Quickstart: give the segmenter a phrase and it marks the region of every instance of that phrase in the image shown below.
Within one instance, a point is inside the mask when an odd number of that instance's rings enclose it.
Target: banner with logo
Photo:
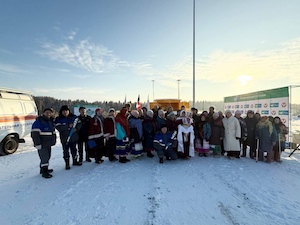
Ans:
[[[79,109],[81,106],[86,108],[86,114],[92,117],[95,115],[95,110],[101,106],[89,104],[84,104],[82,105],[75,105],[74,108],[74,114],[78,116],[80,113],[79,114]]]
[[[273,89],[269,90],[254,92],[246,94],[234,96],[226,97],[224,99],[224,110],[231,110],[233,114],[236,110],[240,110],[242,112],[242,116],[245,117],[248,110],[251,110],[255,113],[260,113],[262,117],[263,115],[276,117],[275,116],[280,117],[283,123],[288,127],[289,125],[289,87],[283,87],[281,88]]]

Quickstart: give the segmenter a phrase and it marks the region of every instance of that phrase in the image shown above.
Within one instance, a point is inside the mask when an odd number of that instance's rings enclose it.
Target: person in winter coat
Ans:
[[[115,155],[119,155],[119,162],[121,163],[125,163],[131,161],[125,157],[127,155],[129,151],[129,147],[130,129],[129,124],[127,120],[127,109],[124,107],[123,107],[116,117],[116,128],[117,132],[116,141],[116,148]]]
[[[100,164],[103,162],[102,157],[104,154],[104,124],[103,126],[104,120],[103,121],[101,117],[102,117],[102,112],[101,108],[97,108],[95,111],[95,113],[94,117],[90,120],[88,136],[89,142],[91,146],[89,147],[94,151],[95,157],[95,163]],[[92,145],[91,143],[93,143],[93,147]]]
[[[60,138],[63,149],[63,157],[65,161],[66,165],[65,164],[65,169],[68,170],[70,169],[70,164],[69,160],[70,156],[69,149],[71,153],[73,161],[73,165],[78,166],[82,165],[77,160],[77,151],[76,146],[78,139],[78,132],[81,128],[82,125],[81,122],[77,116],[70,112],[70,110],[68,106],[67,105],[63,105],[60,110],[59,112],[59,116],[55,119],[55,125],[60,134]]]
[[[88,136],[89,126],[91,118],[90,116],[86,114],[86,108],[82,106],[79,108],[79,112],[80,114],[78,117],[82,124],[82,126],[80,130],[78,131],[78,135],[79,137],[77,145],[78,145],[79,161],[80,164],[82,164],[83,158],[83,146],[85,150],[86,161],[88,162],[91,162],[91,160],[89,156],[89,147],[87,141],[88,143]]]
[[[288,134],[288,130],[287,128],[282,122],[280,118],[278,116],[274,118],[274,126],[278,135],[278,139],[275,146],[273,147],[274,157],[274,161],[279,162],[280,162],[279,147],[281,152],[285,150],[286,135]],[[280,144],[279,142],[280,140]]]
[[[263,161],[264,157],[263,156],[264,152],[267,152],[267,163],[271,163],[273,156],[273,146],[275,146],[277,139],[277,133],[275,128],[271,122],[269,121],[267,116],[262,116],[256,127],[256,136],[259,140],[259,145],[258,149],[259,153],[258,157],[259,161]]]
[[[240,144],[239,140],[241,137],[241,128],[238,119],[233,116],[230,110],[226,110],[225,112],[225,116],[222,120],[225,129],[224,142],[224,149],[227,153],[228,158],[229,157],[234,156],[234,157],[239,158],[240,152]]]
[[[195,151],[198,152],[198,155],[207,157],[207,153],[209,152],[209,140],[211,136],[211,126],[204,114],[201,114],[200,116],[200,120],[195,126],[196,133],[195,134]]]
[[[223,142],[224,134],[224,127],[222,121],[223,118],[221,117],[220,116],[218,112],[214,112],[216,113],[213,113],[213,119],[211,125],[211,131],[212,129],[211,135],[209,141],[210,145],[210,149],[215,157],[220,157],[221,153],[221,146]]]
[[[193,119],[186,116],[186,112],[183,110],[181,110],[180,115],[176,120],[176,124],[178,124],[178,129],[177,138],[178,146],[177,150],[180,158],[186,159],[190,157],[194,157],[195,153],[194,144],[195,137],[194,134]]]
[[[249,156],[253,159],[256,157],[256,149],[257,145],[256,136],[256,126],[258,122],[254,115],[254,111],[248,109],[246,118],[244,120],[246,124],[247,130],[247,135],[246,146],[247,144],[250,148]],[[246,157],[246,152],[244,148],[243,147],[242,157]]]
[[[162,124],[161,127],[161,131],[160,131],[155,134],[153,142],[154,142],[154,147],[159,157],[159,162],[162,163],[163,163],[163,158],[164,156],[168,159],[167,160],[171,159],[174,160],[178,159],[178,157],[172,146],[173,146],[173,142],[175,137],[174,133],[170,132],[168,132],[167,127],[165,124]]]
[[[108,110],[109,115],[104,119],[104,136],[106,140],[106,147],[105,145],[106,150],[106,154],[111,162],[114,162],[118,160],[114,155],[115,154],[116,146],[116,128],[115,113],[115,109],[112,108]]]
[[[51,157],[51,146],[55,145],[56,143],[56,139],[55,126],[52,117],[53,111],[51,108],[47,108],[43,110],[43,115],[38,117],[32,126],[31,135],[34,145],[38,152],[40,159],[40,174],[42,174],[42,177],[46,178],[50,178],[53,176],[49,173],[53,173],[53,169],[49,169],[48,167],[49,165],[49,161]]]
[[[144,147],[147,153],[147,156],[151,158],[155,156],[150,152],[153,151],[154,151],[153,141],[154,135],[155,134],[157,129],[156,130],[157,125],[156,120],[153,118],[154,114],[152,110],[148,110],[145,118],[142,124],[143,128],[144,142]]]
[[[139,117],[139,112],[136,110],[132,110],[131,113],[131,117],[129,118],[130,136],[130,149],[131,155],[132,155],[136,158],[140,157],[143,153],[143,147],[142,143],[143,131],[142,122],[140,118]]]
[[[239,121],[241,128],[241,136],[240,143],[242,150],[242,157],[245,157],[246,155],[247,143],[246,145],[247,135],[247,126],[244,120],[241,116],[241,111],[237,110],[235,113],[235,116]]]
[[[166,121],[166,125],[168,129],[168,131],[172,132],[176,130],[177,130],[176,118],[174,112],[170,112],[167,116]]]
[[[160,131],[161,125],[166,124],[166,120],[164,112],[162,109],[159,109],[158,112],[158,117],[156,118],[157,128],[156,127],[157,131]]]

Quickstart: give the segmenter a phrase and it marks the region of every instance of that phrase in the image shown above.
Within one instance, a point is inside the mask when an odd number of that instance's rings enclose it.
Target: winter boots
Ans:
[[[53,171],[53,169],[48,169],[48,173],[52,173]],[[42,174],[42,168],[40,168],[40,174]]]
[[[163,163],[163,157],[159,157],[159,163]]]
[[[152,151],[147,151],[147,157],[152,158],[155,156],[150,152]]]
[[[41,168],[42,170],[42,177],[43,177],[47,179],[52,177],[52,176],[48,171],[48,166],[45,166]]]
[[[271,151],[267,153],[267,158],[266,162],[269,163],[271,163],[273,160],[273,151]]]
[[[65,169],[68,170],[70,169],[70,163],[69,158],[67,159],[65,159],[65,164],[66,162]]]
[[[124,156],[123,157],[119,157],[119,162],[121,163],[125,163],[131,161]]]
[[[80,162],[81,161],[77,161],[77,157],[74,157],[73,160],[73,165],[76,166],[81,166],[82,165],[82,161]]]
[[[89,157],[88,151],[86,151],[86,160],[87,162],[91,162],[92,161]]]

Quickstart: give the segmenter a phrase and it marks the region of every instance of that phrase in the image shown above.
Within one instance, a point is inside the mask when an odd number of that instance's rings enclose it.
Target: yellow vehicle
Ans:
[[[181,99],[155,99],[154,102],[150,102],[150,109],[152,109],[155,105],[159,106],[162,110],[166,111],[170,106],[172,107],[174,111],[180,110],[181,108],[181,106],[185,106],[185,109],[190,111],[189,102],[185,102],[180,100]]]

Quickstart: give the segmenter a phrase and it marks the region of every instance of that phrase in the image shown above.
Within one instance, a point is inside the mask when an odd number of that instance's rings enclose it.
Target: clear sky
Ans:
[[[140,93],[141,101],[153,100],[153,83],[154,85],[154,98],[178,98],[178,83],[180,87],[180,98],[184,100],[193,100],[193,0],[53,0],[49,1],[31,0],[0,0],[0,86],[32,91],[34,95],[50,96],[61,99],[84,99],[90,101],[124,101],[125,95],[127,100],[135,102]],[[300,0],[196,0],[196,101],[211,100],[223,100],[223,97],[291,85],[300,85]],[[300,87],[293,92],[293,100],[300,104]]]

